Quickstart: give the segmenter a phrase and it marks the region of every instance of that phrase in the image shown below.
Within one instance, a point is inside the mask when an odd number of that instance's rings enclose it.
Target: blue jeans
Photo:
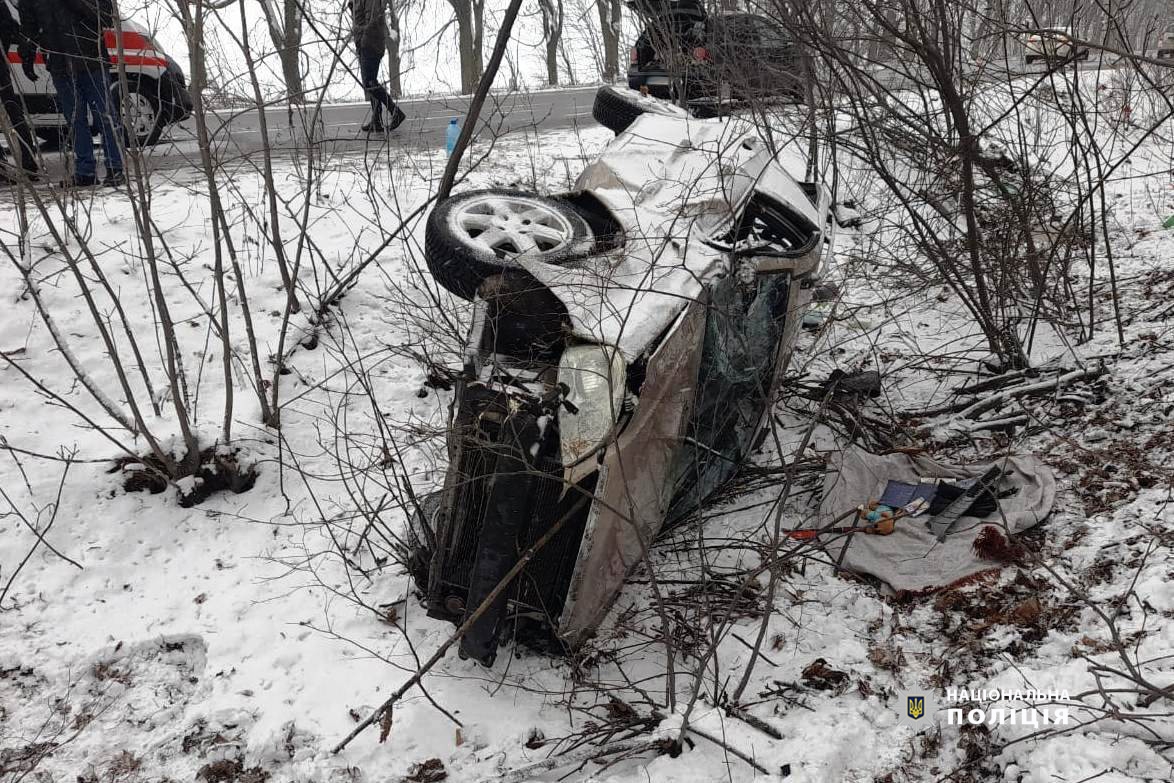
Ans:
[[[118,116],[118,107],[109,98],[109,74],[104,70],[78,70],[71,74],[53,74],[53,80],[57,95],[58,106],[69,127],[75,159],[74,175],[78,177],[94,177],[96,173],[96,163],[90,121],[91,113],[98,123],[104,151],[107,173],[121,172],[124,166],[115,126]]]

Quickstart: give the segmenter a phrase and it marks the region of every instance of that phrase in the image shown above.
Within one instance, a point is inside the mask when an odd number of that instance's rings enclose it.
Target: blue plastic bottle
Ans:
[[[460,132],[460,128],[458,124],[458,120],[455,118],[450,120],[446,130],[446,146],[447,154],[451,155],[456,145]]]

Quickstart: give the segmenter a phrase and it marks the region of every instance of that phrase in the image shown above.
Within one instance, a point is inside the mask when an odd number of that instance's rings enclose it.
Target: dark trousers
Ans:
[[[380,120],[382,116],[382,110],[387,109],[390,113],[394,108],[395,104],[390,95],[379,79],[379,71],[381,62],[385,54],[385,50],[359,49],[358,56],[360,75],[365,92],[371,104],[375,119]]]
[[[91,114],[98,123],[103,144],[107,173],[122,172],[124,165],[114,125],[118,117],[118,107],[109,97],[109,74],[103,69],[85,70],[79,69],[69,73],[53,75],[59,109],[65,118],[70,131],[75,159],[74,176],[91,177],[96,175],[96,163],[90,121]]]
[[[34,154],[38,147],[33,137],[30,124],[26,115],[22,99],[17,95],[13,85],[9,66],[7,62],[0,62],[0,100],[19,142],[21,165],[26,172],[35,173],[39,168]],[[0,147],[0,160],[4,160],[5,152]],[[4,142],[8,141],[6,136]]]

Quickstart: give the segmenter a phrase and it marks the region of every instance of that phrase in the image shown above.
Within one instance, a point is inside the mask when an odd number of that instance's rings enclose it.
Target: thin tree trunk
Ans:
[[[385,21],[387,29],[386,44],[389,69],[388,92],[395,98],[401,97],[403,93],[402,82],[400,74],[401,68],[400,20],[398,12],[395,6],[395,0],[388,0]]]
[[[302,39],[302,4],[305,0],[259,0],[261,5],[270,37],[278,56],[286,89],[287,100],[292,104],[302,102],[304,98],[304,85],[300,59],[300,47]]]
[[[563,0],[540,0],[539,4],[543,19],[543,27],[548,85],[555,86],[559,84],[558,60],[563,29],[564,15]]]
[[[599,19],[604,51],[604,68],[602,76],[605,82],[614,82],[619,76],[619,39],[622,17],[622,5],[620,0],[595,0]]]
[[[477,83],[476,67],[473,58],[474,41],[473,32],[473,12],[471,0],[449,0],[454,12],[457,23],[458,33],[458,48],[460,60],[461,88],[461,94],[470,94],[475,90]]]
[[[472,0],[473,44],[472,54],[473,74],[473,84],[474,88],[479,83],[484,73],[483,51],[484,47],[484,0]]]

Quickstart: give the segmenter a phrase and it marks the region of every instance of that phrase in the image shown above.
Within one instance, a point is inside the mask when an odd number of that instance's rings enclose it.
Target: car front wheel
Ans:
[[[458,194],[438,204],[429,216],[425,236],[425,255],[430,271],[446,289],[465,299],[472,299],[481,283],[490,277],[507,271],[524,270],[517,260],[522,257],[535,258],[555,264],[586,252],[593,243],[593,233],[585,218],[572,206],[560,200],[521,191],[502,189],[491,189]]]
[[[111,98],[118,107],[118,112],[122,119],[124,139],[128,146],[149,146],[155,144],[160,137],[166,124],[161,107],[158,85],[154,80],[143,78],[127,78],[127,100],[122,99],[120,82],[115,76],[111,91]]]

